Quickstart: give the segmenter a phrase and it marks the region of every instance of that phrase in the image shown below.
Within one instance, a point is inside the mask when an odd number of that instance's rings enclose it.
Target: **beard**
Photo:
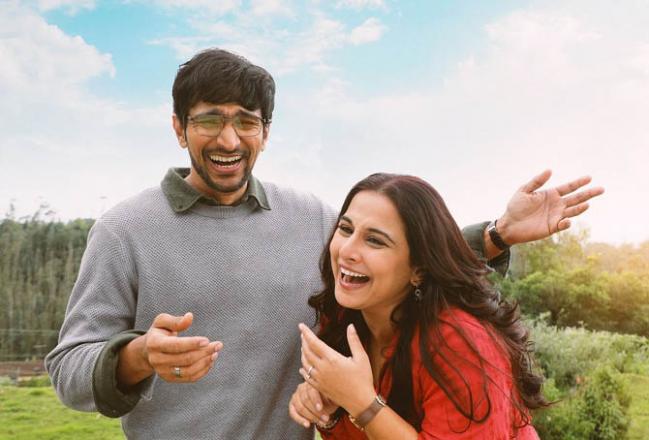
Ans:
[[[206,167],[200,165],[190,151],[189,154],[192,167],[197,173],[208,187],[213,190],[222,193],[232,193],[237,191],[246,185],[251,175],[251,171],[248,160],[249,154],[242,153],[242,160],[246,160],[246,164],[243,175],[239,181],[235,183],[226,185],[217,182],[212,179]],[[208,152],[204,152],[203,157],[203,163],[205,164],[210,161]],[[213,151],[209,153],[214,153]]]

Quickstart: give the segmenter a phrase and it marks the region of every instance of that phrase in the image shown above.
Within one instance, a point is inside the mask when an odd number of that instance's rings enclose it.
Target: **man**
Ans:
[[[47,368],[61,401],[77,410],[97,410],[111,417],[121,416],[124,430],[128,438],[309,439],[313,433],[290,422],[286,409],[290,396],[299,382],[300,348],[297,324],[315,319],[305,300],[321,288],[318,260],[337,215],[317,198],[255,179],[251,172],[268,139],[274,103],[275,82],[266,71],[229,52],[214,49],[199,53],[180,68],[173,86],[174,111],[173,126],[180,146],[189,150],[191,169],[170,169],[159,187],[149,189],[113,207],[94,224],[71,297],[57,347],[46,357]],[[568,218],[583,212],[586,200],[598,193],[597,189],[561,198],[588,182],[585,178],[545,192],[534,193],[549,177],[547,171],[514,195],[505,215],[487,232],[484,224],[467,230],[468,240],[496,265],[508,262],[507,245],[542,237],[568,226]],[[218,356],[215,372],[207,375]]]

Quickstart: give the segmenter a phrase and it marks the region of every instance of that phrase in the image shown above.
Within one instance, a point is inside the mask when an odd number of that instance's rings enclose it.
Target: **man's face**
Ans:
[[[198,190],[223,204],[232,204],[242,197],[258,155],[264,149],[268,134],[268,126],[263,126],[256,135],[240,136],[243,131],[240,124],[235,130],[235,120],[228,119],[218,135],[205,135],[206,129],[210,125],[198,122],[216,114],[230,118],[239,116],[241,120],[258,121],[261,116],[260,109],[252,111],[234,103],[214,104],[199,102],[189,112],[189,119],[184,129],[174,114],[174,127],[181,146],[188,149],[191,161],[191,171],[187,181]]]

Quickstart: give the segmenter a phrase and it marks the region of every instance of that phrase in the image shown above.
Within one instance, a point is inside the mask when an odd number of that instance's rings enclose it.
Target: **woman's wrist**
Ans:
[[[342,406],[347,412],[349,414],[355,417],[362,413],[366,409],[371,405],[377,394],[373,388],[365,392],[355,394],[353,400],[352,399],[345,405]]]

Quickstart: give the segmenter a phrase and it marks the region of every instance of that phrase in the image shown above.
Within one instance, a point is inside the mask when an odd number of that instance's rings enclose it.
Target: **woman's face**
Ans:
[[[410,264],[410,254],[403,223],[394,205],[386,196],[374,191],[360,191],[352,200],[347,211],[343,214],[330,244],[331,264],[335,281],[335,298],[341,306],[370,313],[389,314],[412,290],[412,285],[416,278],[415,272]]]

